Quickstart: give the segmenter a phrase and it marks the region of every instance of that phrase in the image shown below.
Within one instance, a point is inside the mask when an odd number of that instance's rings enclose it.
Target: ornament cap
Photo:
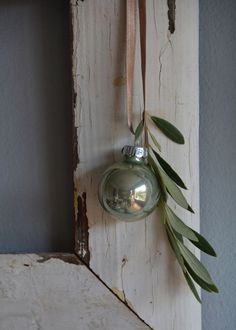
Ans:
[[[147,148],[140,147],[134,146],[130,146],[126,145],[128,146],[124,146],[122,150],[122,154],[125,156],[132,157],[136,157],[140,159],[141,158],[147,158],[148,154],[148,152]]]

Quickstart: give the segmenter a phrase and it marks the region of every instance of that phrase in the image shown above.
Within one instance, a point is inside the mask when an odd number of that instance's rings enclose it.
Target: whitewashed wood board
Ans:
[[[37,255],[30,254],[28,255],[0,255],[0,330],[96,330],[143,330],[150,329],[140,319],[121,302],[83,265],[76,265],[53,258],[42,263],[43,258]]]
[[[86,204],[89,233],[90,268],[143,319],[154,329],[163,330],[201,330],[201,308],[186,285],[183,276],[168,244],[158,213],[154,213],[145,220],[128,224],[116,221],[102,210],[97,199],[97,187],[101,174],[105,168],[114,162],[120,160],[120,150],[125,144],[133,142],[126,123],[125,104],[125,0],[88,0],[84,1],[72,1],[73,51],[73,69],[74,87],[77,98],[75,105],[75,125],[77,129],[79,162],[75,171],[75,180],[76,198],[86,191]],[[184,146],[176,145],[159,133],[158,137],[163,149],[163,155],[175,168],[190,188],[185,194],[195,211],[195,216],[177,207],[177,212],[187,223],[197,230],[199,229],[199,207],[198,126],[199,122],[198,51],[198,0],[176,0],[176,31],[172,36],[168,33],[167,0],[147,0],[147,110],[172,122],[183,132],[186,142]],[[139,42],[137,42],[137,53],[135,65],[135,89],[134,93],[135,123],[139,120],[142,107],[140,69]],[[194,253],[199,254],[191,247]]]

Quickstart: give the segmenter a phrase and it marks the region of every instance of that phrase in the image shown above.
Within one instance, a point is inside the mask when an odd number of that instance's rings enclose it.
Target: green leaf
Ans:
[[[153,116],[151,116],[151,118],[155,125],[170,139],[175,142],[179,144],[184,144],[184,138],[180,131],[173,125],[169,122],[161,118]]]
[[[184,183],[177,173],[173,170],[173,169],[158,153],[154,151],[155,156],[162,168],[171,179],[179,186],[184,189],[187,189]]]
[[[173,229],[174,230],[174,234],[178,240],[182,243],[183,243],[183,236],[177,232]]]
[[[149,154],[148,161],[148,162],[151,167],[152,168],[158,182],[160,186],[161,194],[165,202],[167,201],[167,192],[163,181],[158,170],[158,168],[156,164],[155,163],[155,162],[151,156]]]
[[[168,239],[171,246],[181,267],[183,271],[185,271],[184,262],[184,261],[179,248],[178,246],[175,238],[168,226],[166,226],[166,230]]]
[[[187,238],[192,241],[198,241],[198,239],[197,237],[191,228],[186,225],[182,220],[178,218],[176,214],[170,209],[168,205],[166,207],[167,217],[171,226],[177,232],[183,236]]]
[[[202,251],[208,254],[209,255],[216,257],[217,255],[214,249],[213,248],[205,238],[201,235],[195,231],[194,232],[194,233],[198,239],[198,241],[195,241],[191,240],[192,243]]]
[[[160,145],[153,134],[149,131],[148,131],[150,136],[152,140],[154,145],[156,146],[159,151],[161,151],[161,146]]]
[[[186,247],[182,243],[178,241],[177,243],[183,257],[186,262],[196,275],[200,278],[205,282],[211,285],[215,285],[214,284],[210,276],[210,275],[206,269],[203,265],[190,250]]]
[[[191,278],[187,272],[184,272],[184,274],[186,281],[188,285],[195,297],[198,301],[199,303],[203,303],[202,302],[195,286]]]
[[[143,130],[144,126],[144,120],[141,120],[136,129],[134,134],[135,136],[135,140],[137,140],[141,134]]]
[[[159,166],[158,169],[158,170],[163,181],[165,186],[166,186],[167,190],[171,196],[176,202],[179,205],[185,209],[188,210],[193,213],[193,210],[192,210],[183,194],[179,188],[169,177]]]
[[[218,293],[219,291],[215,284],[211,285],[205,282],[200,278],[199,278],[189,266],[186,262],[184,263],[189,273],[195,282],[203,289],[209,292],[213,292]]]

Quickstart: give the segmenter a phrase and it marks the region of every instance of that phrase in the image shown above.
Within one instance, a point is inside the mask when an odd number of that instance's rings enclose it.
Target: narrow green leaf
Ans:
[[[203,303],[202,302],[195,286],[191,278],[187,272],[184,272],[184,275],[187,283],[193,294],[198,301],[199,303]]]
[[[135,140],[137,140],[141,134],[143,130],[144,126],[144,120],[141,120],[136,129],[134,134],[135,136]]]
[[[165,202],[167,201],[167,192],[163,181],[158,170],[158,168],[156,164],[155,163],[154,159],[149,155],[148,160],[148,162],[151,167],[152,168],[158,182],[160,186],[161,192],[161,194]]]
[[[186,225],[182,220],[178,218],[176,214],[172,211],[168,205],[166,207],[167,217],[171,226],[172,226],[174,230],[183,236],[187,238],[192,241],[198,241],[198,239],[197,237],[191,228]]]
[[[200,278],[196,275],[189,265],[186,262],[184,263],[189,273],[195,282],[203,289],[209,292],[213,292],[218,293],[219,291],[215,284],[212,285],[205,282]]]
[[[159,151],[161,151],[161,146],[160,145],[153,134],[149,131],[148,131],[150,136],[152,140],[154,145],[156,146]]]
[[[183,237],[180,233],[176,232],[173,228],[174,234],[178,240],[182,243],[183,243]]]
[[[171,246],[181,267],[183,271],[185,271],[184,262],[184,261],[179,248],[178,246],[175,238],[168,226],[166,226],[166,230],[168,239]]]
[[[180,189],[169,177],[159,166],[158,169],[158,170],[163,181],[165,186],[166,186],[167,190],[171,196],[176,202],[179,205],[185,209],[191,211],[189,212],[193,212],[186,199]]]
[[[194,232],[195,235],[198,239],[198,241],[195,241],[191,240],[192,243],[202,251],[208,254],[209,255],[216,257],[217,255],[214,249],[213,248],[205,238],[201,235],[195,231]]]
[[[154,151],[155,156],[162,168],[171,179],[179,186],[184,189],[187,189],[184,183],[177,173],[173,170],[173,169],[158,153]]]
[[[185,245],[178,241],[177,243],[181,252],[182,255],[187,264],[188,264],[195,274],[205,282],[211,285],[215,285],[214,284],[210,276],[210,275],[206,269],[203,265],[196,257]]]
[[[169,122],[161,118],[153,116],[151,116],[151,118],[155,125],[170,139],[175,142],[179,144],[184,144],[184,138],[181,132],[173,125]]]

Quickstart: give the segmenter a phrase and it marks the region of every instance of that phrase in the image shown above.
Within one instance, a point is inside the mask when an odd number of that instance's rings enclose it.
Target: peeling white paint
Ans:
[[[83,265],[76,265],[67,263],[58,259],[50,259],[42,263],[36,262],[42,257],[32,255],[0,255],[0,330],[7,330],[112,330],[148,330],[149,328],[121,302]]]

